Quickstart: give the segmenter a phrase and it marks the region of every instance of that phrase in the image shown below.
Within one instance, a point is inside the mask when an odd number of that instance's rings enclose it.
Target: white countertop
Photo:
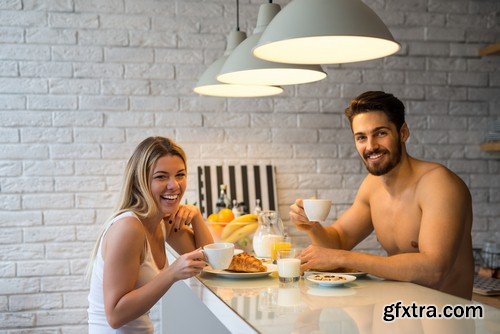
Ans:
[[[500,333],[500,310],[492,307],[476,303],[411,283],[381,280],[370,276],[364,277],[338,287],[323,287],[303,279],[291,285],[281,285],[275,273],[263,278],[244,279],[224,278],[211,274],[203,273],[198,277],[183,281],[225,326],[232,333],[355,333],[474,333]],[[435,305],[439,313],[445,305],[481,305],[484,309],[484,319],[468,319],[400,318],[388,323],[383,320],[384,306],[399,302],[408,307],[414,303],[418,306]]]

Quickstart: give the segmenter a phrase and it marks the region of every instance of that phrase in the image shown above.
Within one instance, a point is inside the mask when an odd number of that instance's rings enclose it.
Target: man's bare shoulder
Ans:
[[[456,174],[443,165],[437,163],[420,161],[417,167],[417,192],[424,195],[430,192],[439,193],[451,193],[449,192],[460,194],[469,197],[470,195],[468,188],[462,179]]]
[[[370,191],[377,188],[378,184],[377,183],[377,177],[370,174],[366,175],[361,184],[358,191],[361,193],[363,192]]]

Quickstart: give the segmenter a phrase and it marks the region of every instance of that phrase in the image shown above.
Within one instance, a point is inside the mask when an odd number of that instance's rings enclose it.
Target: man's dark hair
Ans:
[[[345,110],[345,114],[349,121],[352,129],[352,123],[354,116],[365,112],[378,111],[385,113],[390,121],[395,124],[398,133],[405,121],[405,108],[402,102],[392,94],[389,94],[382,91],[367,91],[351,101],[349,105]]]

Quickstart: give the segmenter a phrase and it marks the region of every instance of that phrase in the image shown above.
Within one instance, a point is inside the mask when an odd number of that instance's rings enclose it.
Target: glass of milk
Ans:
[[[289,283],[298,281],[300,277],[300,263],[301,265],[300,259],[296,258],[295,255],[296,252],[294,248],[289,250],[279,250],[277,253],[277,261],[279,281],[283,283]]]

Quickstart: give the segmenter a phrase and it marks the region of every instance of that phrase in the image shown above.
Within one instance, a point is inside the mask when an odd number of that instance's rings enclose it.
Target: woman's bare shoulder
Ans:
[[[124,217],[119,217],[109,228],[105,236],[101,253],[104,261],[104,270],[108,275],[108,284],[104,283],[105,289],[110,288],[110,283],[115,287],[121,285],[116,280],[121,280],[120,275],[124,275],[131,279],[137,275],[138,266],[144,261],[145,253],[145,247],[147,240],[146,232],[140,220],[133,216],[126,216]],[[122,273],[119,275],[109,275],[111,272],[116,273]]]
[[[109,229],[105,236],[105,240],[110,241],[117,244],[125,244],[129,246],[137,245],[142,247],[146,239],[145,231],[142,223],[137,217],[133,216],[126,216],[115,221]]]
[[[144,228],[142,223],[137,217],[133,216],[126,216],[119,219],[114,222],[111,228],[122,230],[126,233],[127,232],[144,232]]]

